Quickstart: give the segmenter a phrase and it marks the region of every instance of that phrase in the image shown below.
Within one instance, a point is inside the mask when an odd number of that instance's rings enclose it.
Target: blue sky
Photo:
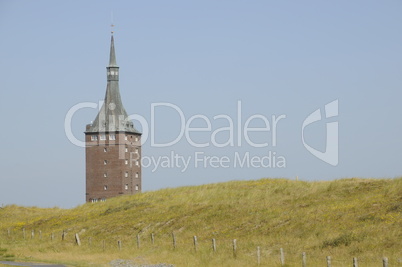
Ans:
[[[72,207],[85,202],[85,150],[70,143],[66,135],[64,125],[66,115],[73,105],[85,102],[97,103],[103,99],[106,87],[106,68],[109,55],[111,12],[113,16],[117,62],[120,67],[120,90],[127,113],[142,115],[150,124],[152,103],[170,103],[179,108],[187,120],[194,115],[202,115],[210,121],[212,130],[193,134],[192,139],[200,144],[210,142],[212,132],[226,126],[225,120],[213,119],[216,115],[227,114],[235,123],[233,132],[237,133],[237,108],[240,100],[242,127],[249,117],[257,113],[272,122],[272,116],[287,116],[277,124],[277,145],[272,145],[272,131],[250,133],[250,139],[257,143],[269,142],[267,147],[258,148],[248,145],[241,133],[242,145],[236,146],[195,148],[183,136],[177,144],[164,148],[152,147],[149,141],[143,145],[143,155],[149,158],[168,157],[171,153],[190,158],[190,167],[184,172],[176,166],[143,169],[143,189],[147,191],[161,188],[268,177],[282,177],[312,181],[356,177],[391,178],[401,176],[402,128],[400,107],[402,83],[402,3],[398,1],[115,1],[2,1],[0,5],[0,71],[1,75],[0,106],[1,122],[0,185],[0,204]],[[305,128],[305,142],[315,149],[325,151],[327,123],[338,122],[338,164],[333,166],[312,155],[302,143],[302,122],[313,112],[338,99],[338,116],[318,121]],[[155,111],[155,137],[158,142],[168,142],[179,135],[181,123],[177,112],[171,108],[159,106]],[[247,154],[261,158],[273,153],[286,159],[286,167],[241,167],[234,165],[236,154],[243,157]],[[84,109],[74,114],[71,126],[75,136],[83,141],[85,125],[96,118],[97,109]],[[230,161],[228,168],[196,167],[193,160],[197,152],[207,156],[228,157]],[[263,120],[254,119],[249,127],[264,127]],[[205,127],[205,120],[193,121],[192,127]],[[223,132],[218,137],[222,143],[230,136]]]

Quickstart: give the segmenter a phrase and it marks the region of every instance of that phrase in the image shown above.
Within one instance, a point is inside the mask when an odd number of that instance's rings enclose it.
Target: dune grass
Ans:
[[[0,248],[5,249],[18,260],[64,263],[74,266],[105,266],[114,259],[128,259],[141,264],[169,263],[178,266],[257,266],[257,246],[261,247],[261,266],[280,266],[279,249],[284,248],[286,266],[301,266],[301,252],[307,252],[309,266],[325,266],[325,256],[333,257],[333,266],[351,265],[352,257],[358,257],[360,266],[381,266],[382,257],[389,257],[390,266],[402,265],[402,178],[390,179],[346,179],[323,182],[307,182],[282,179],[264,179],[253,181],[238,181],[190,187],[183,187],[114,198],[100,203],[90,203],[68,210],[56,208],[46,209],[31,207],[6,206],[0,210]],[[237,256],[233,256],[232,239],[237,239]],[[217,251],[213,253],[211,246],[211,238],[216,238]],[[77,247],[74,237],[75,232],[79,234],[82,245]],[[176,235],[177,249],[172,248],[172,231]],[[193,245],[193,236],[197,236],[198,246],[196,252]],[[60,241],[63,230],[67,233],[65,240]],[[155,237],[155,244],[151,244],[151,232]],[[140,246],[138,249],[136,239],[139,234]],[[123,244],[120,251],[117,245],[119,240]],[[50,238],[53,232],[54,240]]]

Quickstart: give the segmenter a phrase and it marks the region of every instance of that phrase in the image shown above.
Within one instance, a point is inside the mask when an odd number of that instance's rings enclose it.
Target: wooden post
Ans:
[[[9,238],[11,236],[11,232],[10,229],[7,229],[8,235]]]
[[[280,248],[280,261],[282,266],[285,265],[285,260],[283,248]]]
[[[261,261],[260,260],[260,248],[258,245],[257,250],[257,265],[260,265]]]
[[[89,237],[88,240],[88,246],[91,247],[92,243],[92,237]]]
[[[307,261],[306,252],[303,252],[302,255],[302,267],[306,267],[307,265]]]
[[[23,239],[25,240],[26,237],[25,232],[25,228],[22,228],[23,234]]]
[[[34,239],[34,230],[32,228],[31,233],[31,239]]]
[[[193,237],[194,249],[196,253],[197,251],[197,238],[198,237],[194,236]]]
[[[81,245],[80,239],[78,233],[76,233],[75,236],[76,243],[78,246],[82,246]]]
[[[212,247],[214,252],[216,252],[216,241],[214,237],[212,240]]]
[[[233,254],[234,258],[237,258],[237,240],[235,239],[233,239]]]
[[[176,237],[174,233],[175,232],[172,232],[173,246],[174,249],[176,249]]]
[[[54,239],[54,233],[51,233],[50,237],[52,242]]]
[[[39,240],[42,240],[42,232],[43,231],[39,230]]]
[[[388,267],[388,258],[387,257],[383,257],[383,267]]]
[[[331,267],[331,256],[327,256],[326,258],[327,262],[327,267]]]
[[[104,241],[103,239],[102,244],[103,251],[105,251],[106,247],[105,240]]]
[[[62,241],[66,240],[65,239],[66,234],[65,230],[63,230],[62,235]]]
[[[140,236],[141,235],[137,234],[137,248],[140,248]]]
[[[122,247],[122,244],[120,240],[118,240],[118,247],[120,251]]]
[[[154,237],[154,233],[151,233],[151,239],[152,245],[154,245],[154,241],[155,241]]]
[[[356,257],[354,257],[353,260],[353,267],[358,267],[358,261]]]

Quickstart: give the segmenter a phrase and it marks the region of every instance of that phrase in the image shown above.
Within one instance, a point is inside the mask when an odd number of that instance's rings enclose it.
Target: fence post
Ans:
[[[137,247],[139,250],[140,246],[140,236],[141,235],[137,234]]]
[[[63,230],[62,235],[62,241],[64,241],[65,240],[65,236],[66,234],[65,230]]]
[[[306,267],[307,265],[307,261],[306,252],[303,252],[302,255],[302,267]]]
[[[331,267],[331,256],[327,256],[326,258],[327,262],[327,267]]]
[[[388,267],[388,258],[387,257],[383,257],[383,267]]]
[[[151,233],[151,240],[153,246],[154,244],[154,240],[155,242],[154,237],[154,233]]]
[[[31,239],[34,239],[34,230],[32,228],[31,233]]]
[[[80,239],[78,233],[76,233],[75,236],[76,243],[78,246],[82,246],[81,245]]]
[[[354,257],[353,260],[353,267],[358,267],[358,262],[357,257]]]
[[[42,240],[42,232],[43,231],[39,230],[39,240]]]
[[[282,266],[285,265],[285,258],[283,248],[280,248],[280,261]]]
[[[7,229],[8,235],[9,238],[11,236],[11,232],[10,229]]]
[[[52,242],[54,239],[54,233],[51,233],[51,237],[50,235],[51,239]]]
[[[173,246],[174,249],[176,249],[176,237],[174,233],[175,232],[172,232]]]
[[[118,240],[118,247],[120,251],[122,247],[122,244],[120,240]]]
[[[257,250],[257,263],[259,266],[261,262],[260,259],[260,248],[258,245]]]
[[[88,246],[91,247],[92,243],[92,239],[90,236],[88,239]]]
[[[103,250],[104,252],[106,248],[106,245],[105,240],[102,240],[102,244]]]
[[[214,237],[212,240],[212,247],[214,252],[216,252],[216,241]]]
[[[26,237],[25,232],[25,228],[22,228],[23,234],[23,238],[25,241]]]
[[[237,258],[237,240],[235,239],[233,239],[233,254],[234,258]]]
[[[194,249],[196,253],[197,251],[197,236],[193,236]]]

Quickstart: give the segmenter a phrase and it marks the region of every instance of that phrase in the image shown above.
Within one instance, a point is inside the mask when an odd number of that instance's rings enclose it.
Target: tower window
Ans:
[[[104,189],[105,191],[109,188],[108,187],[107,185],[104,185]]]
[[[139,165],[139,161],[137,160],[136,159],[135,165],[138,166]]]
[[[125,190],[128,190],[128,186],[129,187],[127,183],[125,186]]]
[[[125,177],[128,177],[128,172],[125,172]]]
[[[138,153],[139,151],[138,147],[137,149],[136,147],[135,152]]]
[[[125,140],[128,140],[128,138],[126,134],[125,136]]]
[[[135,178],[138,178],[139,177],[139,173],[137,172],[136,171]]]
[[[91,135],[91,141],[97,141],[98,140],[98,136],[96,135]]]
[[[138,183],[135,187],[135,190],[138,191],[139,189]]]
[[[128,159],[125,160],[125,165],[128,165]]]
[[[108,161],[107,163],[107,160],[104,160],[104,165],[107,165]]]
[[[106,140],[106,135],[102,134],[101,136],[100,134],[100,140]]]
[[[128,152],[128,147],[125,147],[125,152]]]
[[[105,152],[107,152],[107,148],[105,146],[104,151]]]
[[[115,134],[110,134],[109,136],[109,140],[116,140],[116,138]]]
[[[135,141],[138,141],[138,137],[135,137]]]
[[[104,173],[104,177],[106,178],[107,177],[107,173]]]

